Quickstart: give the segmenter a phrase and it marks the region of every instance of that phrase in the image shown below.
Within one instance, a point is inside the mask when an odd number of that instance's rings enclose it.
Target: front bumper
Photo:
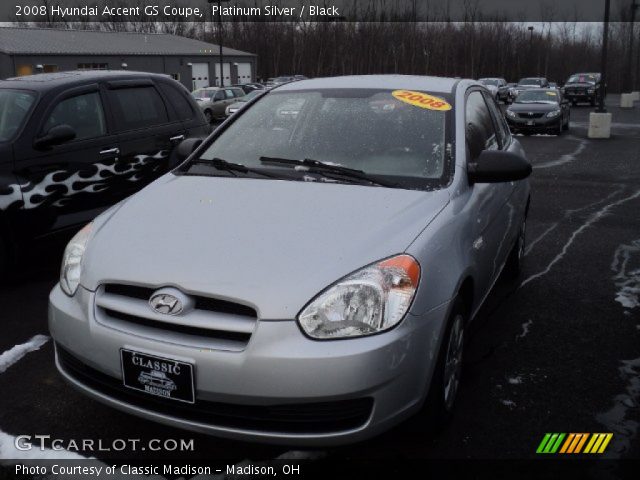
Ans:
[[[56,345],[56,364],[62,375],[73,385],[88,395],[115,408],[161,423],[228,438],[302,445],[340,444],[362,440],[384,431],[416,411],[426,396],[449,306],[444,304],[421,316],[408,315],[399,326],[389,332],[364,338],[328,341],[315,341],[303,336],[295,321],[258,321],[246,347],[240,351],[206,349],[162,341],[135,331],[122,331],[99,323],[95,318],[94,293],[80,287],[74,298],[67,297],[57,285],[50,294],[49,328]],[[134,393],[121,385],[120,348],[192,363],[195,371],[196,402],[189,411],[170,400]],[[299,422],[295,428],[273,412],[282,412],[287,406],[290,414],[303,410],[309,423]],[[352,423],[336,422],[332,412],[344,419],[345,409],[353,414]],[[315,413],[321,416],[321,428],[317,428],[318,422]]]
[[[557,117],[550,118],[544,117],[531,119],[525,118],[514,118],[506,116],[507,123],[512,131],[544,131],[557,130],[562,122],[562,115],[558,115]]]
[[[597,96],[597,92],[591,93],[586,92],[588,91],[568,92],[565,91],[565,98],[570,101],[575,102],[591,102],[596,100]]]

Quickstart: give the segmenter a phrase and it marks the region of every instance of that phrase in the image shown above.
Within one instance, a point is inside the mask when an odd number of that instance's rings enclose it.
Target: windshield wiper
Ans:
[[[342,166],[325,163],[317,160],[309,159],[300,160],[261,156],[260,159],[261,162],[266,164],[287,165],[294,167],[306,167],[309,172],[323,174],[332,174],[339,175],[350,178],[357,179],[373,184],[386,187],[398,187],[398,184],[375,179],[363,171]]]
[[[210,160],[200,158],[192,161],[191,164],[206,165],[214,167],[215,169],[229,172],[236,176],[236,172],[245,174],[250,173],[256,174],[272,178],[278,178],[277,176],[242,164],[230,162],[220,158],[214,158]]]

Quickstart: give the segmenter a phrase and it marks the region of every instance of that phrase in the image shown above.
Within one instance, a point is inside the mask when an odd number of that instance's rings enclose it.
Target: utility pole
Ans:
[[[601,113],[606,113],[605,99],[607,76],[607,59],[608,37],[609,18],[610,8],[610,0],[605,0],[605,9],[604,16],[603,33],[601,57],[601,71],[599,103],[596,112]]]
[[[527,28],[529,32],[530,36],[529,41],[529,57],[531,60],[533,53],[533,42],[532,44],[534,27],[532,26],[528,26]],[[532,72],[531,75],[534,75],[538,72]]]
[[[224,87],[224,75],[223,44],[223,34],[222,29],[223,29],[221,5],[222,1],[226,2],[230,0],[206,0],[210,4],[215,2],[217,3],[218,11],[217,19],[218,21],[218,29],[219,57],[220,79],[220,87]]]

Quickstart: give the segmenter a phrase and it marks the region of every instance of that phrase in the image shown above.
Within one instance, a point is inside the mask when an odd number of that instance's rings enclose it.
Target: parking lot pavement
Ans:
[[[518,136],[533,164],[531,208],[528,223],[528,250],[520,285],[499,283],[476,319],[466,354],[463,381],[455,418],[439,435],[426,436],[405,424],[369,442],[327,451],[332,458],[521,458],[531,457],[545,432],[612,432],[614,436],[607,454],[627,458],[640,458],[640,442],[637,437],[640,363],[640,214],[640,116],[637,105],[631,112],[614,108],[611,140],[587,140],[588,107],[572,108],[571,130],[563,136]],[[8,367],[0,376],[0,451],[6,455],[13,435],[45,434],[64,439],[101,439],[105,445],[118,438],[194,439],[195,452],[174,453],[175,458],[268,459],[286,452],[286,448],[221,440],[163,426],[120,413],[83,397],[60,379],[54,368],[50,341]],[[0,291],[3,308],[0,354],[38,334],[46,334],[47,293],[56,281],[59,252],[48,249],[31,263],[18,281]],[[166,458],[166,452],[97,452],[97,458]]]

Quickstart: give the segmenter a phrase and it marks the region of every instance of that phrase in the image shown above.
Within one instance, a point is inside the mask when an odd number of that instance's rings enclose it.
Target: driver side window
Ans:
[[[71,126],[76,132],[75,140],[79,140],[98,137],[106,134],[106,124],[100,96],[98,92],[94,92],[68,98],[61,101],[55,106],[44,125],[42,134],[46,133],[53,127],[64,124]]]
[[[479,91],[472,91],[467,98],[465,113],[466,135],[466,140],[469,156],[468,161],[473,161],[478,157],[483,150],[498,149],[498,143],[493,121],[489,110],[481,92]]]

